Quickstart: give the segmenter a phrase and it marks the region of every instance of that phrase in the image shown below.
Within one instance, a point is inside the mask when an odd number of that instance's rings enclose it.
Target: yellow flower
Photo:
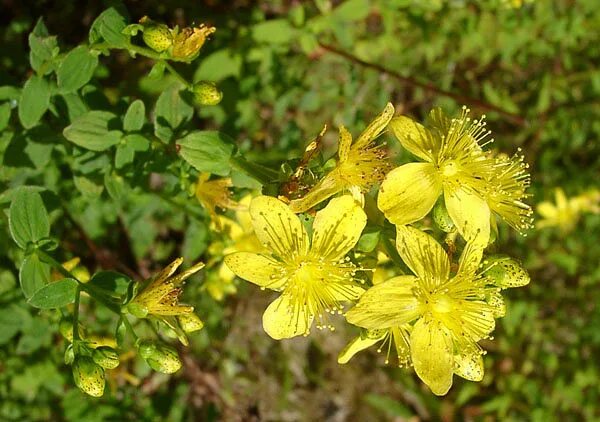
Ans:
[[[453,373],[471,381],[480,381],[483,376],[482,350],[477,341],[488,338],[495,326],[495,318],[504,315],[504,304],[499,292],[502,288],[514,287],[527,284],[529,279],[525,272],[512,261],[496,260],[482,273],[477,273],[482,255],[482,249],[479,243],[468,243],[461,257],[456,274],[451,275],[451,264],[444,250],[432,237],[417,229],[407,226],[398,226],[397,231],[397,248],[401,257],[415,275],[398,276],[376,285],[362,295],[357,305],[345,315],[349,322],[371,331],[361,338],[354,340],[339,358],[341,362],[347,361],[353,354],[381,340],[394,342],[401,366],[411,362],[417,374],[436,395],[445,395],[452,384]]]
[[[561,188],[555,188],[555,204],[548,201],[541,202],[537,207],[537,212],[544,218],[536,224],[538,228],[553,227],[558,227],[564,233],[570,232],[576,225],[582,213],[587,212],[600,213],[600,209],[598,205],[600,202],[600,192],[593,190],[572,198],[567,198],[564,192]]]
[[[360,195],[373,185],[381,181],[391,166],[387,159],[387,153],[382,145],[375,145],[374,140],[384,131],[394,114],[394,108],[392,104],[388,103],[381,114],[375,118],[361,134],[356,141],[352,144],[352,136],[343,125],[339,129],[338,152],[339,160],[335,168],[331,171],[308,192],[303,198],[292,200],[290,206],[293,212],[298,213],[303,212],[326,200],[330,197],[342,191],[349,191],[356,195]]]
[[[225,296],[236,293],[237,289],[234,283],[235,275],[222,260],[223,256],[236,252],[260,252],[264,249],[254,232],[249,211],[249,206],[253,196],[249,194],[243,197],[239,202],[238,207],[235,212],[235,220],[220,215],[217,222],[226,241],[213,243],[209,249],[209,253],[216,258],[213,261],[208,263],[209,268],[213,268],[216,264],[220,264],[217,270],[207,271],[207,276],[201,288],[207,291],[215,300],[219,301],[223,300]]]
[[[173,32],[173,45],[171,55],[174,60],[190,61],[198,56],[199,52],[208,36],[216,31],[215,27],[206,26],[202,24],[198,27],[191,28],[187,27],[178,32],[176,28]]]
[[[174,273],[183,261],[183,258],[177,258],[153,278],[147,284],[128,305],[128,309],[134,316],[142,318],[149,316],[154,316],[161,317],[182,315],[192,313],[194,309],[192,306],[178,304],[179,296],[182,291],[181,286],[186,279],[204,267],[204,263],[198,263],[174,277]]]
[[[224,261],[236,275],[263,288],[268,288],[282,293],[266,310],[263,316],[263,327],[270,336],[276,339],[289,338],[300,335],[308,335],[314,319],[318,328],[329,327],[327,313],[340,313],[342,308],[341,302],[357,299],[364,290],[356,281],[355,274],[358,268],[345,256],[356,244],[366,223],[366,214],[350,195],[334,199],[322,210],[317,213],[313,223],[312,242],[303,225],[285,203],[273,197],[261,196],[253,199],[250,206],[250,214],[256,235],[263,245],[272,254],[245,252],[237,252],[227,256]]]
[[[470,120],[469,110],[464,107],[460,118],[448,119],[439,108],[430,112],[431,130],[405,116],[401,116],[391,120],[390,127],[404,148],[426,162],[405,164],[391,171],[382,183],[378,199],[378,205],[388,219],[396,225],[404,225],[420,220],[430,212],[439,196],[443,193],[447,211],[461,235],[468,241],[474,241],[477,237],[487,244],[490,234],[490,220],[493,212],[499,215],[510,225],[519,231],[523,231],[531,226],[531,208],[521,201],[528,196],[525,191],[531,180],[521,155],[510,157],[483,151],[482,147],[493,140],[486,140],[490,133],[483,120]]]
[[[221,178],[208,181],[211,173],[200,173],[196,184],[195,191],[196,197],[202,206],[208,211],[211,218],[217,226],[218,231],[222,228],[220,224],[219,216],[216,212],[216,208],[229,209],[239,209],[239,204],[232,199],[229,188],[233,186],[230,178]]]

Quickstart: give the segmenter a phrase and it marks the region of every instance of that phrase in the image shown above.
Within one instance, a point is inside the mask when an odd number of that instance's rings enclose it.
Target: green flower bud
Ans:
[[[73,342],[73,321],[69,318],[62,318],[59,324],[59,330],[62,336],[69,342]],[[78,325],[79,331],[79,336],[80,338],[84,336],[83,329],[82,331],[81,325]]]
[[[105,383],[104,370],[100,365],[96,364],[92,358],[88,356],[77,356],[74,361],[72,367],[73,376],[75,383],[80,390],[89,395],[95,397],[100,397],[104,394]]]
[[[151,368],[158,372],[169,374],[177,372],[181,368],[182,364],[179,358],[177,351],[171,346],[161,343],[155,343],[148,341],[143,341],[139,344],[138,348],[140,356],[145,360]]]
[[[145,306],[141,305],[136,302],[130,302],[127,306],[127,311],[134,316],[138,318],[145,318],[148,314],[148,310]]]
[[[179,315],[177,318],[182,330],[187,333],[190,333],[201,330],[204,326],[204,324],[200,318],[194,313]]]
[[[433,219],[436,225],[443,231],[447,233],[451,232],[455,229],[455,225],[448,213],[445,205],[443,201],[439,201],[436,205],[433,210]]]
[[[215,105],[219,104],[223,96],[222,92],[218,90],[217,86],[213,82],[204,81],[194,84],[191,90],[194,96],[196,102],[201,105]]]
[[[526,270],[522,268],[518,262],[510,258],[504,257],[493,257],[484,261],[484,266],[489,269],[484,273],[492,282],[502,289],[525,286],[530,282],[530,278]]]
[[[94,362],[106,369],[113,369],[119,366],[119,357],[117,352],[112,348],[108,346],[101,346],[93,350],[92,355]]]
[[[73,363],[74,359],[74,353],[73,346],[71,343],[66,349],[64,355],[64,361],[66,365],[70,365]]]
[[[172,34],[167,25],[151,22],[144,25],[143,35],[143,39],[147,46],[153,50],[157,52],[162,52],[166,50],[173,44],[173,39]]]

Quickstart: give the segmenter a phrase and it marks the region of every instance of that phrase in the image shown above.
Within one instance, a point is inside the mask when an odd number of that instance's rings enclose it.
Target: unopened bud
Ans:
[[[99,365],[89,356],[77,356],[74,361],[72,367],[73,376],[75,383],[80,390],[89,395],[95,397],[101,397],[104,392],[105,384],[104,369]]]
[[[174,348],[163,343],[155,343],[147,341],[144,341],[139,344],[138,348],[140,355],[148,364],[151,368],[158,372],[169,374],[174,373],[180,369],[182,365],[177,352]]]
[[[522,268],[518,262],[510,258],[504,257],[494,257],[486,260],[486,266],[490,268],[485,271],[485,275],[495,284],[502,289],[525,286],[530,282],[530,278],[526,270]]]
[[[172,34],[167,25],[155,23],[155,22],[150,21],[144,24],[143,39],[147,46],[157,52],[162,52],[168,49],[173,43],[173,39]]]
[[[74,345],[70,344],[65,351],[64,357],[64,361],[66,365],[70,365],[73,363],[74,359],[74,353],[73,346]]]
[[[449,215],[445,205],[443,201],[439,201],[436,205],[433,210],[433,218],[436,225],[443,231],[447,233],[452,232],[455,228],[454,223]]]
[[[193,313],[186,314],[180,315],[177,318],[182,330],[187,333],[195,332],[200,330],[204,327],[204,323],[202,321],[197,315]]]
[[[134,316],[138,318],[145,318],[148,314],[148,310],[146,307],[135,302],[130,302],[127,306],[127,311]]]
[[[106,369],[113,369],[119,366],[119,358],[118,354],[115,349],[108,346],[100,346],[92,351],[92,357],[94,362]]]
[[[221,102],[223,95],[221,91],[217,87],[215,83],[206,81],[202,81],[193,85],[191,89],[193,93],[196,102],[201,105],[208,105],[210,106],[219,104]]]

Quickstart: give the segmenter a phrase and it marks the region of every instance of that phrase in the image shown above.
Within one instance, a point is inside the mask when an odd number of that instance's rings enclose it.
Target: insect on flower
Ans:
[[[384,131],[394,114],[394,108],[392,104],[388,103],[381,114],[376,117],[360,135],[353,144],[352,136],[344,126],[339,127],[338,154],[339,160],[335,168],[326,175],[302,198],[291,201],[290,208],[296,213],[304,212],[340,192],[348,191],[359,197],[369,188],[384,179],[385,174],[392,168],[387,158],[387,153],[383,145],[374,144],[375,139]]]
[[[333,328],[328,322],[327,314],[342,313],[342,302],[356,300],[364,290],[356,281],[355,274],[359,269],[345,256],[356,244],[366,223],[366,214],[350,195],[332,199],[325,208],[317,213],[313,225],[313,234],[311,240],[304,226],[284,202],[272,197],[260,196],[251,201],[250,213],[255,233],[269,253],[238,252],[227,256],[224,261],[236,275],[261,287],[281,292],[280,296],[268,306],[263,315],[263,328],[273,338],[280,339],[309,334],[311,326],[316,319],[317,328]]]

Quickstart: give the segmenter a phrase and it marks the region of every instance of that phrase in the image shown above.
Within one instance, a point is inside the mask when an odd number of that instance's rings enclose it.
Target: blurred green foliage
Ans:
[[[269,298],[240,283],[237,294],[220,303],[201,293],[203,278],[190,281],[186,299],[207,323],[184,356],[185,370],[170,379],[137,363],[127,367],[142,383],[130,386],[127,375],[115,370],[111,386],[121,385],[101,399],[86,398],[72,385],[68,368],[62,362],[64,341],[56,331],[60,314],[28,307],[19,288],[17,269],[23,255],[8,237],[6,214],[14,188],[24,184],[49,186],[43,197],[57,236],[91,268],[112,268],[107,250],[142,273],[179,252],[188,260],[206,259],[214,240],[205,211],[189,202],[176,176],[161,181],[168,198],[160,200],[141,189],[129,190],[117,172],[101,175],[109,161],[85,151],[66,164],[63,148],[51,140],[86,109],[71,92],[91,78],[85,69],[76,75],[58,73],[63,103],[50,110],[57,117],[14,138],[10,129],[20,120],[24,127],[33,126],[48,106],[48,95],[27,96],[28,87],[36,83],[35,92],[45,92],[44,79],[32,77],[20,93],[17,88],[45,63],[55,47],[65,51],[85,40],[91,23],[111,2],[16,2],[3,14],[1,32],[3,44],[0,97],[0,204],[5,212],[0,220],[0,420],[386,420],[416,417],[423,420],[592,420],[600,418],[599,356],[600,352],[600,215],[589,215],[567,237],[549,228],[523,237],[501,230],[497,249],[523,258],[533,283],[508,295],[508,315],[501,319],[493,341],[487,341],[486,374],[482,383],[459,382],[443,400],[432,396],[409,371],[387,367],[374,351],[357,356],[351,365],[337,366],[335,357],[351,334],[349,329],[276,344],[261,332],[259,316]],[[210,23],[218,29],[193,65],[180,69],[189,79],[215,81],[225,96],[219,106],[199,108],[195,114],[187,101],[168,102],[165,94],[175,80],[168,74],[153,78],[149,60],[134,60],[124,53],[100,58],[97,68],[89,57],[80,58],[95,68],[93,84],[85,86],[85,100],[97,109],[125,111],[135,95],[158,117],[178,106],[185,121],[169,122],[157,136],[169,138],[180,124],[195,128],[217,129],[234,137],[250,161],[266,165],[297,156],[323,126],[344,124],[354,133],[391,100],[402,113],[420,118],[434,105],[454,113],[463,103],[486,115],[497,145],[507,152],[521,147],[531,166],[533,203],[550,198],[558,185],[572,196],[597,186],[600,173],[600,11],[596,0],[529,1],[515,8],[510,1],[319,0],[298,3],[280,0],[265,2],[127,2],[119,6],[135,23],[143,14],[170,24]],[[169,160],[147,162],[144,141],[120,148],[114,165],[134,179],[141,171],[134,161],[162,173]],[[232,175],[235,186],[255,188],[256,184],[237,170]],[[99,307],[91,331],[114,317]],[[334,131],[327,132],[324,158],[334,154]],[[122,130],[140,130],[133,112]],[[24,116],[16,101],[30,101]],[[43,15],[48,34],[35,23]],[[68,216],[58,210],[67,199]],[[89,242],[103,246],[100,250],[89,249]],[[401,150],[390,137],[390,148]]]

